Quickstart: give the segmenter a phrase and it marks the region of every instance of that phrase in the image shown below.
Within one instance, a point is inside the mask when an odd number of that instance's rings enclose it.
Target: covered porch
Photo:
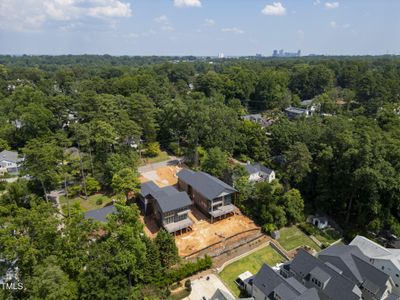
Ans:
[[[188,218],[177,222],[173,222],[168,224],[163,224],[163,226],[167,232],[174,234],[181,233],[191,227],[193,224],[192,220],[191,220]]]

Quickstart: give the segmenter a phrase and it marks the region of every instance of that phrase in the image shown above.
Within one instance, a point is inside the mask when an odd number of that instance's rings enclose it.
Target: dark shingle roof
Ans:
[[[256,173],[261,172],[269,175],[270,174],[274,171],[264,166],[259,164],[260,163],[256,163],[254,164],[246,164],[245,167],[246,170],[250,175]]]
[[[214,199],[224,192],[229,193],[237,192],[237,191],[232,187],[215,177],[203,172],[196,172],[186,169],[184,169],[177,173],[178,178],[191,186],[195,190],[201,194],[205,197],[210,200]]]
[[[261,290],[264,295],[268,297],[274,293],[277,293],[282,299],[287,300],[297,300],[301,299],[314,300],[320,300],[318,294],[314,288],[308,289],[295,279],[291,278],[286,279],[276,272],[270,267],[268,265],[264,264],[260,270],[255,276],[253,280],[253,284],[260,290]],[[304,297],[305,294],[308,297]]]
[[[357,246],[347,245],[334,245],[322,251],[319,255],[319,259],[325,262],[329,262],[338,268],[343,271],[343,275],[355,281],[375,294],[380,297],[386,292],[386,284],[390,276],[375,267],[368,262],[368,259]]]
[[[290,265],[290,269],[304,278],[309,275],[312,270],[316,267],[318,267],[328,274],[331,278],[326,284],[325,288],[320,292],[328,297],[333,300],[359,300],[361,296],[361,291],[356,284],[346,277],[339,273],[334,269],[330,267],[322,261],[302,249],[300,249],[296,256]]]
[[[106,222],[107,220],[107,216],[112,213],[114,213],[117,211],[115,206],[113,205],[109,206],[107,206],[99,209],[93,210],[86,212],[84,216],[86,220],[87,219],[93,219],[102,222]]]

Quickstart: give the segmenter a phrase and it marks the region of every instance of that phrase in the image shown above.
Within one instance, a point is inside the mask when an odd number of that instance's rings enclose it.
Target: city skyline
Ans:
[[[400,2],[390,1],[325,1],[319,0],[285,1],[237,0],[233,1],[189,0],[132,0],[1,0],[0,5],[0,54],[47,54],[51,55],[66,54],[154,55],[178,55],[217,56],[220,52],[227,56],[240,56],[260,54],[271,57],[274,49],[296,52],[300,49],[303,55],[315,54],[328,55],[367,55],[400,54],[400,36],[395,34],[400,31],[400,20],[396,17],[400,7]]]

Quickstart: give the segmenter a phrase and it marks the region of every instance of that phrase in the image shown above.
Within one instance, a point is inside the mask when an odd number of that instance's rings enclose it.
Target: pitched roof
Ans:
[[[264,264],[260,270],[255,276],[253,280],[253,284],[267,297],[275,293],[279,295],[283,300],[298,300],[302,299],[313,300],[320,300],[318,294],[314,288],[308,289],[294,278],[290,278],[286,279],[276,272],[270,267],[268,265]]]
[[[196,172],[186,169],[184,169],[177,173],[178,178],[191,186],[195,190],[201,194],[208,199],[212,200],[216,198],[225,192],[229,194],[237,191],[232,187],[217,178],[210,175],[204,172]]]
[[[247,164],[244,166],[246,170],[250,175],[253,174],[260,172],[270,175],[270,174],[274,171],[258,163],[253,163],[255,164]]]
[[[153,181],[149,181],[141,184],[140,193],[143,197],[145,197],[159,190],[160,189]]]
[[[106,206],[102,208],[94,210],[89,211],[85,213],[84,217],[86,218],[84,219],[93,219],[102,222],[107,222],[107,216],[112,213],[114,213],[117,211],[115,206],[113,205],[109,206]]]
[[[319,258],[324,261],[328,261],[343,271],[343,274],[349,278],[355,280],[360,285],[367,288],[368,290],[372,292],[380,298],[386,291],[386,285],[389,279],[390,281],[390,276],[375,267],[368,262],[368,257],[365,256],[357,246],[347,245],[334,245],[324,250],[319,254]]]
[[[0,161],[7,161],[15,163],[22,161],[23,159],[18,157],[18,152],[13,151],[3,150],[4,151],[0,152]]]
[[[400,249],[389,249],[382,246],[362,236],[357,235],[352,241],[349,245],[357,246],[361,250],[363,254],[370,258],[389,260],[394,264],[394,266],[400,270]]]
[[[346,277],[344,276],[335,268],[330,267],[330,266],[302,249],[300,249],[296,256],[290,265],[290,269],[304,278],[310,274],[317,267],[324,271],[324,275],[322,279],[315,277],[322,282],[326,279],[326,275],[330,276],[330,278],[321,292],[328,297],[333,300],[359,300],[361,296],[361,291],[356,284]]]
[[[156,195],[155,199],[159,205],[160,208],[163,213],[190,206],[192,203],[191,199],[189,197],[186,192],[180,192],[176,190],[175,191],[177,192],[173,193],[167,193],[169,192],[163,193],[161,192]]]
[[[151,182],[142,183],[140,193],[144,197],[150,195],[156,200],[160,208],[163,213],[167,212],[188,206],[192,204],[191,200],[188,195],[184,192],[180,192],[172,186],[169,186],[161,188],[154,183],[155,182],[149,181]]]

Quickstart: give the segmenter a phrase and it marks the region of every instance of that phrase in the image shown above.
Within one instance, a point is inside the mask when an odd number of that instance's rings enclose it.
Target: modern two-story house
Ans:
[[[188,169],[184,169],[177,173],[178,179],[178,186],[180,190],[185,191],[194,202],[195,205],[204,213],[211,218],[211,222],[216,219],[234,213],[237,209],[233,203],[237,192],[235,189],[217,178],[210,175],[204,172],[195,172]]]
[[[142,210],[145,215],[154,215],[158,224],[170,233],[176,233],[184,231],[191,227],[193,223],[188,216],[192,202],[188,195],[184,192],[180,192],[172,186],[162,187],[157,186],[154,182],[150,181],[142,184],[139,196],[139,204]]]

